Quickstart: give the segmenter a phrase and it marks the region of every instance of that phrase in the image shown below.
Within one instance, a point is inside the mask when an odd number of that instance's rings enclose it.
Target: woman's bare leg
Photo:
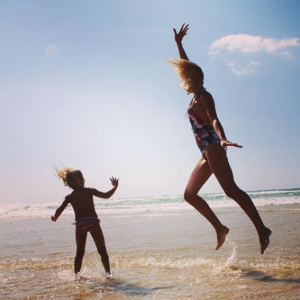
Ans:
[[[110,272],[110,268],[109,259],[106,249],[105,242],[102,230],[100,226],[98,221],[96,221],[93,225],[90,232],[93,238],[99,254],[101,258],[102,263],[106,272]]]
[[[226,195],[236,201],[239,205],[246,213],[253,223],[258,233],[261,246],[261,253],[262,255],[269,244],[269,238],[271,234],[271,230],[266,227],[261,219],[259,214],[250,197],[236,185],[235,180],[234,182],[233,174],[226,155],[226,150],[218,144],[211,144],[206,147],[205,152],[210,168],[216,177],[223,189]]]
[[[212,224],[216,231],[218,243],[216,249],[217,251],[221,247],[225,240],[225,238],[229,231],[229,229],[223,225],[221,223],[209,206],[206,201],[203,200],[198,194],[199,191],[212,174],[212,172],[208,163],[202,156],[191,175],[187,185],[184,195],[185,200],[191,205],[199,212]]]
[[[80,229],[81,228],[76,227],[76,233],[75,231],[76,239],[76,243],[77,247],[75,259],[74,264],[74,269],[76,275],[81,270],[82,262],[85,252],[86,241],[87,237],[87,233]]]

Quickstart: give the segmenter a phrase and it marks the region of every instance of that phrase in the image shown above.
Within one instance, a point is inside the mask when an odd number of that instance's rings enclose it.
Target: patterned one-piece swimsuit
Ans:
[[[205,147],[210,144],[216,143],[220,144],[220,139],[213,128],[205,123],[197,114],[194,110],[195,100],[196,102],[196,96],[191,102],[188,108],[187,113],[189,120],[191,124],[191,127],[195,137],[196,142],[203,156],[205,152]],[[197,94],[198,98],[202,93],[206,92],[205,88]]]

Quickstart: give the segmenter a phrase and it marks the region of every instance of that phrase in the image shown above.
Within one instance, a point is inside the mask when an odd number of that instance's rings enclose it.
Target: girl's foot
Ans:
[[[106,279],[113,279],[112,274],[111,272],[106,272],[105,275]]]

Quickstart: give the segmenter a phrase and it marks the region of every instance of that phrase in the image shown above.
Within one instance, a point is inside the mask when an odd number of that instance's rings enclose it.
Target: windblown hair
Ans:
[[[204,75],[204,74],[201,68],[196,64],[188,60],[182,59],[169,59],[168,62],[174,66],[179,77],[181,81],[181,87],[188,91],[193,93],[197,93],[199,89],[203,87]]]
[[[81,171],[70,168],[66,168],[60,169],[54,166],[57,176],[61,178],[66,186],[68,186],[73,189],[82,188],[84,187],[85,180]]]

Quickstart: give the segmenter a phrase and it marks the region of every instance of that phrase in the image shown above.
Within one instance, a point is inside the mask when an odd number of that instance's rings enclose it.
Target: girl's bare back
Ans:
[[[82,218],[89,217],[97,217],[98,219],[97,213],[96,213],[94,204],[93,197],[92,189],[88,188],[80,188],[82,189],[77,189],[75,190],[69,195],[66,198],[68,201],[72,206],[74,210],[75,215],[75,219],[76,221]]]

